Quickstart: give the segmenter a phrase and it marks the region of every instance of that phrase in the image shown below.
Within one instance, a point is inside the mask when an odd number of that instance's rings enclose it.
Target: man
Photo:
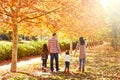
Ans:
[[[52,73],[54,70],[54,65],[53,67],[54,64],[53,63],[55,58],[56,67],[56,71],[59,71],[59,66],[58,57],[58,53],[61,53],[61,50],[58,42],[56,33],[53,33],[52,38],[48,40],[48,47],[50,54],[50,68]]]

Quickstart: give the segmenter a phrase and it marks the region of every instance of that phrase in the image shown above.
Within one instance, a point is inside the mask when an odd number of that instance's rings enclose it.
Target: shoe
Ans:
[[[65,67],[64,73],[66,73],[66,69]]]
[[[83,68],[82,71],[83,72],[86,70]]]
[[[69,73],[70,73],[69,69],[66,69],[66,72]]]
[[[42,72],[44,72],[44,68],[42,66]]]
[[[80,72],[81,72],[81,67],[77,70]]]
[[[45,72],[47,72],[45,68],[44,71]]]
[[[56,71],[56,72],[60,72],[60,69],[59,69],[57,70]]]
[[[51,70],[51,73],[53,73],[53,70]]]

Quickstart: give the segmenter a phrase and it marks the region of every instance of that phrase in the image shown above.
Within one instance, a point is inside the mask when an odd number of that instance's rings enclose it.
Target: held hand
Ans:
[[[76,51],[74,51],[74,54],[76,54]]]
[[[60,51],[58,52],[61,57],[62,53],[62,52]]]
[[[63,52],[59,51],[59,55],[60,54]]]
[[[76,52],[75,50],[74,55],[75,57]]]

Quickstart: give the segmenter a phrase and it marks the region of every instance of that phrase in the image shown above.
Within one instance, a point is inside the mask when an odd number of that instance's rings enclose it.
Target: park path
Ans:
[[[40,66],[38,67],[41,67],[41,57],[40,56],[37,56],[33,57],[29,57],[18,60],[17,65],[17,70],[21,71],[23,69],[27,70],[27,68],[31,67],[36,64]],[[2,75],[8,73],[6,72],[10,72],[11,62],[9,61],[5,61],[1,63],[0,64],[0,75],[1,77],[1,73]],[[60,58],[64,56],[64,53],[63,55],[64,51],[59,57]],[[50,56],[48,56],[48,61],[49,63]]]
[[[20,67],[26,66],[26,67],[36,63],[40,63],[41,60],[39,59],[41,59],[39,55],[38,57],[30,57],[26,59],[21,59],[21,60],[17,62],[17,69],[22,68]],[[9,60],[8,62],[2,63],[1,62],[0,69],[0,74],[2,74],[2,73],[10,71],[11,63]]]

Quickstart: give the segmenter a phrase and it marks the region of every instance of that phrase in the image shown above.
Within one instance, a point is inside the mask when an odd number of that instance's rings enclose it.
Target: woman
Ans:
[[[79,43],[78,41],[75,51],[75,54],[78,49],[79,51],[79,71],[84,72],[85,68],[86,54],[86,44],[84,39],[82,38],[84,37],[80,37],[79,39]]]

